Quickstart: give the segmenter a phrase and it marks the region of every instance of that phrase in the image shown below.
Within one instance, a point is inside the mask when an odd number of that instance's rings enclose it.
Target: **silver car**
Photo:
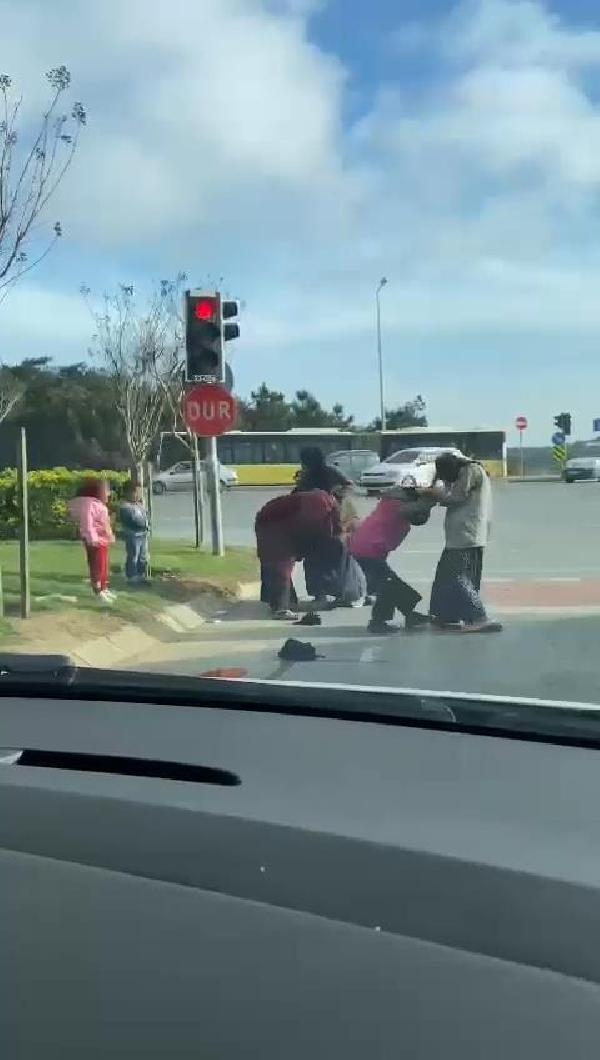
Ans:
[[[163,494],[167,492],[182,491],[192,491],[193,484],[192,461],[181,461],[170,468],[156,475],[153,480],[153,493],[158,494]],[[221,487],[229,488],[237,484],[238,480],[237,473],[219,462],[219,474]]]

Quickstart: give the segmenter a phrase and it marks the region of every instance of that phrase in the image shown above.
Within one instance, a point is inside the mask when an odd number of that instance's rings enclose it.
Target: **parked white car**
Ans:
[[[163,494],[167,492],[182,491],[190,491],[193,487],[192,461],[182,461],[156,475],[153,480],[153,493],[158,494]],[[238,476],[234,470],[219,463],[219,475],[221,486],[227,488],[238,484]]]
[[[420,447],[400,450],[393,453],[384,460],[369,468],[361,474],[360,485],[370,493],[398,485],[413,486],[432,486],[435,479],[435,460],[440,454],[450,452],[462,457],[461,451],[455,448],[441,447]]]

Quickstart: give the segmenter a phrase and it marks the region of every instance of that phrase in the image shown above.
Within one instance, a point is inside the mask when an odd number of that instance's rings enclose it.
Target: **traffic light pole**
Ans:
[[[198,445],[197,436],[193,435],[192,459],[193,477],[193,496],[194,512],[195,534],[195,547],[200,548],[203,542],[204,534],[203,492],[201,480],[201,471],[198,452]]]
[[[224,545],[219,466],[217,451],[217,442],[216,437],[211,437],[209,451],[209,483],[211,522],[212,550],[213,555],[224,557]],[[220,344],[220,354],[219,358],[220,376],[219,382],[224,382],[225,366],[223,330],[220,308],[221,304],[221,293],[216,292],[219,306]]]
[[[222,557],[224,553],[224,549],[222,515],[219,466],[217,455],[217,439],[213,436],[210,440],[209,457],[209,483],[211,518],[212,550],[213,554]]]

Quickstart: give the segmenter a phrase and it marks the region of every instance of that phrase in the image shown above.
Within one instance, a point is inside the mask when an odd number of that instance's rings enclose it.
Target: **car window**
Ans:
[[[420,455],[420,450],[403,450],[393,453],[387,457],[385,462],[395,464],[404,464],[413,463]]]

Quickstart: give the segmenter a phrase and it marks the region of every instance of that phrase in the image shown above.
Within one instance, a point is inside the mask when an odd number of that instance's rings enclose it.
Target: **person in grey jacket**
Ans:
[[[492,497],[490,480],[483,466],[475,461],[450,453],[443,453],[436,461],[436,479],[442,483],[422,491],[446,508],[445,525],[445,546],[438,564],[431,594],[430,614],[436,626],[459,632],[495,632],[501,630],[501,624],[489,620],[480,595],[484,551],[489,539],[492,509]]]
[[[141,498],[141,491],[133,482],[127,482],[123,490],[123,497],[119,510],[119,519],[121,531],[125,542],[126,556],[125,570],[127,581],[132,584],[142,584],[148,581],[148,537],[149,529],[147,513]]]

